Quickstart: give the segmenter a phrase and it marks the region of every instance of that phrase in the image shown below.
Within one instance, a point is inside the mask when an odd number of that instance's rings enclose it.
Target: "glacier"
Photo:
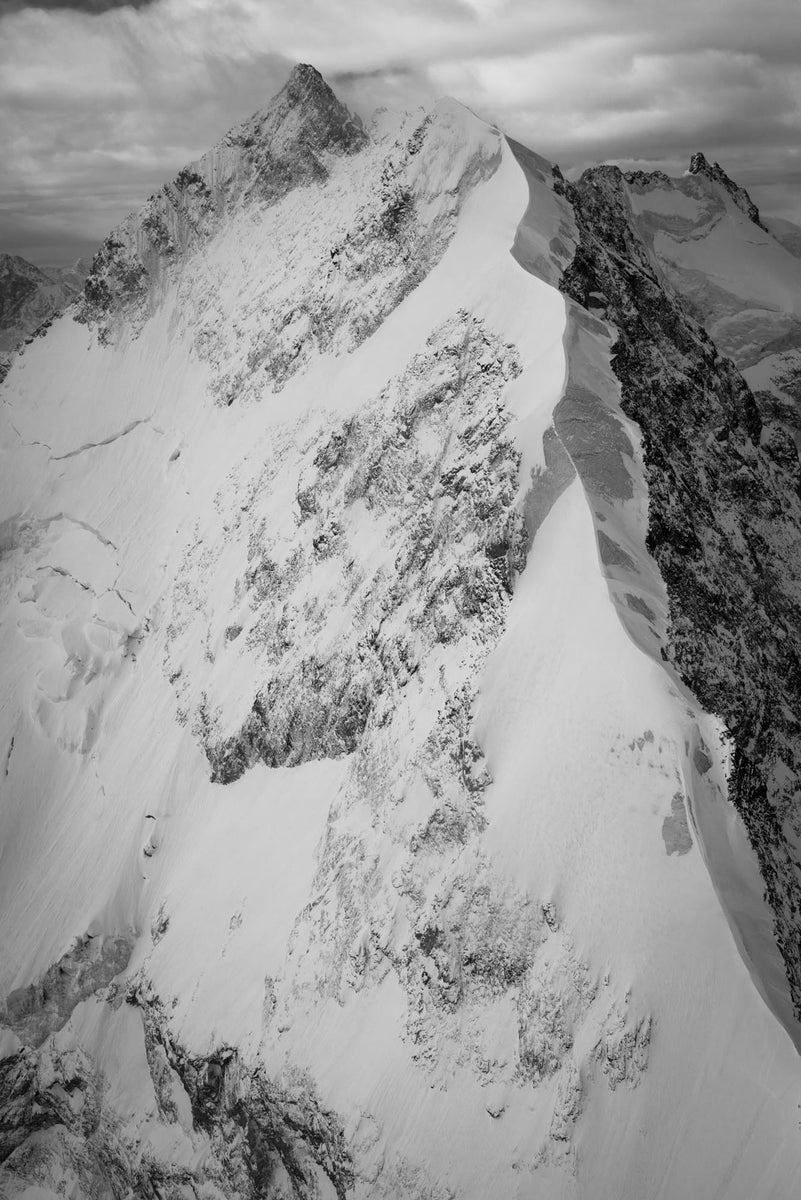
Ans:
[[[786,576],[792,581],[798,479],[792,387],[801,264],[743,209],[742,196],[706,164],[679,180],[590,171],[580,183],[449,99],[414,113],[353,117],[312,67],[297,67],[277,97],[114,230],[96,255],[83,297],[15,354],[0,392],[0,1178],[4,1196],[787,1198],[801,1182],[793,830],[761,833],[735,764],[768,773],[736,743],[684,596],[682,566],[693,556],[653,523],[691,478],[746,460],[755,482],[744,506],[783,500]],[[687,416],[657,377],[645,404],[636,339],[672,372],[700,372],[715,405]],[[706,493],[686,486],[723,595],[737,593],[736,553],[722,550],[717,474]],[[676,412],[691,449],[678,438],[671,492],[654,456]],[[792,640],[793,591],[763,603],[776,637]],[[770,787],[796,788],[790,749],[770,758]],[[773,659],[751,671],[761,712],[777,687]]]

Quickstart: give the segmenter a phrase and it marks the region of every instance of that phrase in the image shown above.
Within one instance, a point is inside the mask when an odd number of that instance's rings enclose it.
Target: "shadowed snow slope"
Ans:
[[[5,1194],[37,1196],[458,1198],[575,1197],[590,1200],[789,1197],[801,1181],[796,1024],[755,857],[726,793],[728,760],[721,722],[704,712],[662,659],[669,623],[666,588],[645,546],[649,508],[638,426],[621,411],[608,325],[565,298],[556,286],[579,245],[579,227],[550,167],[453,102],[359,126],[310,67],[299,67],[277,99],[112,233],[95,259],[82,308],[59,319],[15,360],[0,394],[0,996],[0,1156]]]

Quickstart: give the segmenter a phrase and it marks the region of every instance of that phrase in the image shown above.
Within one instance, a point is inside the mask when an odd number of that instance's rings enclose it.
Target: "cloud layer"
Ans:
[[[669,9],[653,0],[564,0],[558,5],[535,5],[529,0],[145,0],[131,5],[112,0],[0,0],[0,151],[4,167],[0,206],[0,247],[40,262],[65,261],[91,249],[113,225],[184,164],[267,100],[281,85],[294,61],[312,61],[350,104],[367,116],[376,104],[413,106],[447,92],[569,170],[606,160],[683,170],[695,148],[720,161],[766,211],[801,221],[801,31],[796,0],[707,0],[674,0]]]

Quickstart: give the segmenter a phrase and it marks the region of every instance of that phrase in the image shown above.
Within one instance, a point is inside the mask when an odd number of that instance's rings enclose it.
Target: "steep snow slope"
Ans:
[[[453,103],[360,129],[310,68],[299,68],[272,106],[180,177],[196,197],[175,204],[175,185],[114,233],[96,260],[81,319],[61,318],[18,359],[3,387],[1,422],[0,992],[7,998],[0,1064],[0,1148],[8,1194],[367,1196],[787,1197],[799,1183],[796,1028],[755,861],[726,792],[727,755],[719,723],[704,713],[662,663],[668,596],[645,544],[648,501],[637,427],[620,412],[607,326],[567,303],[556,287],[580,234],[547,166]],[[173,241],[154,232],[154,204]]]

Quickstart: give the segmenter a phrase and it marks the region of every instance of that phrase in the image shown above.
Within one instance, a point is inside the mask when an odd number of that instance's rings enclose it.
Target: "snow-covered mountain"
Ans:
[[[575,182],[454,102],[359,123],[311,67],[296,67],[282,93],[113,231],[94,259],[83,297],[16,356],[0,393],[0,997],[0,1169],[7,1196],[449,1198],[575,1197],[590,1200],[790,1197],[801,1179],[798,903],[799,638],[798,315],[801,263],[763,228],[745,193],[697,154],[681,180],[597,167]]]

